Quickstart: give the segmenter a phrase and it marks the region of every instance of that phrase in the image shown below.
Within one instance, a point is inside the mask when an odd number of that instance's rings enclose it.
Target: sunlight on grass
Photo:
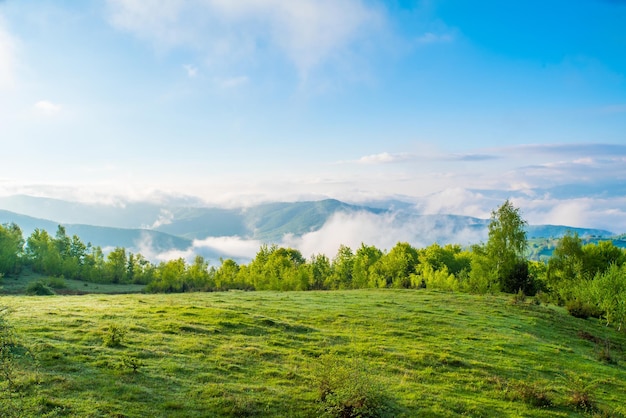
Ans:
[[[430,291],[364,290],[328,292],[241,292],[164,295],[104,295],[25,297],[4,296],[1,302],[12,310],[9,318],[21,343],[32,352],[33,362],[23,364],[19,406],[27,414],[57,416],[317,416],[323,412],[330,416],[355,401],[351,394],[361,392],[388,405],[394,416],[446,416],[465,415],[561,417],[592,412],[612,416],[624,415],[622,395],[626,390],[623,350],[626,345],[625,335],[594,321],[572,318],[561,308],[523,304],[511,305],[506,297],[457,294]],[[368,380],[356,380],[355,386],[338,387],[329,398],[319,398],[319,363],[323,358],[342,359],[368,371]],[[613,363],[599,360],[595,344],[581,333],[611,339]],[[578,398],[574,399],[571,381],[578,382]],[[387,395],[380,397],[373,392],[383,387]],[[336,370],[349,376],[351,368]],[[584,394],[594,403],[585,404]]]

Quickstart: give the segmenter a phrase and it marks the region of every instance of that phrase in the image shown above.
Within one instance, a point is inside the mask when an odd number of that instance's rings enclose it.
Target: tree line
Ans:
[[[0,275],[18,275],[25,266],[44,275],[103,283],[144,284],[149,292],[219,291],[232,289],[251,290],[320,290],[378,288],[430,288],[477,293],[520,292],[526,295],[539,295],[549,301],[563,305],[582,315],[603,316],[610,322],[621,324],[626,320],[626,252],[609,241],[583,245],[578,235],[568,234],[561,238],[548,262],[531,261],[525,256],[528,245],[525,229],[527,224],[519,210],[508,200],[491,213],[487,242],[464,248],[457,244],[440,245],[435,243],[420,250],[402,241],[386,252],[365,243],[355,250],[343,245],[332,259],[323,254],[317,254],[307,259],[296,249],[263,244],[253,260],[246,264],[240,264],[231,259],[220,259],[220,266],[214,266],[198,255],[191,264],[182,258],[154,264],[140,254],[134,254],[119,246],[105,255],[100,247],[84,244],[78,236],[69,237],[63,226],[59,226],[54,237],[37,228],[25,241],[19,227],[14,224],[0,226]]]

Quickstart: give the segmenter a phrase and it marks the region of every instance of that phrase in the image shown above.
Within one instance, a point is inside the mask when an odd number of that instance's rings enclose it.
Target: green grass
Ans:
[[[51,281],[64,283],[63,288],[55,288],[51,286],[57,294],[85,294],[89,293],[110,294],[141,293],[145,288],[145,285],[125,284],[95,283],[78,280],[54,278],[31,272],[30,270],[25,270],[20,276],[3,277],[0,281],[0,294],[13,295],[24,294],[29,283],[40,281],[47,283]]]
[[[626,372],[624,354],[626,335],[601,325],[598,321],[572,318],[562,308],[511,303],[511,297],[443,293],[433,291],[361,290],[326,292],[240,292],[163,295],[98,295],[37,297],[2,296],[0,304],[10,308],[9,322],[14,326],[21,344],[33,354],[23,357],[12,402],[28,416],[205,417],[209,416],[312,417],[320,415],[318,371],[320,360],[328,356],[362,364],[367,377],[388,391],[395,403],[395,416],[514,416],[545,417],[625,415]],[[587,412],[571,404],[576,390],[592,397],[595,407]],[[611,340],[610,363],[603,360],[593,339]],[[120,331],[118,343],[110,344],[112,333]]]

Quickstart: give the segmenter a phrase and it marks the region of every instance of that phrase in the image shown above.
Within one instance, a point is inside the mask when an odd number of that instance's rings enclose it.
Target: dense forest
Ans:
[[[251,290],[321,290],[375,288],[429,288],[476,293],[517,293],[566,306],[576,316],[598,316],[620,327],[626,318],[626,252],[609,241],[586,244],[575,234],[567,234],[559,240],[552,256],[547,262],[529,260],[527,256],[528,242],[524,228],[527,223],[509,200],[492,212],[487,242],[464,248],[459,245],[432,245],[419,249],[401,241],[387,252],[363,243],[355,250],[342,245],[333,259],[319,253],[307,259],[297,249],[263,245],[250,263],[241,265],[231,259],[220,259],[220,266],[212,266],[200,255],[191,263],[182,258],[155,264],[140,254],[134,254],[120,247],[105,254],[101,248],[84,243],[77,235],[69,237],[63,226],[58,226],[55,236],[37,228],[26,240],[17,224],[0,225],[0,277],[19,275],[25,267],[46,276],[81,280],[88,282],[145,285],[148,292],[220,291],[232,289]],[[48,291],[46,283],[38,283],[38,291]]]

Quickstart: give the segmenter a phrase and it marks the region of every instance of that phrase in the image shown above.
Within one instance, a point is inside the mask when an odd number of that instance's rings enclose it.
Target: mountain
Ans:
[[[582,228],[558,225],[530,225],[526,228],[527,234],[529,239],[536,238],[559,238],[569,233],[575,233],[582,237],[589,237],[608,238],[615,235],[612,232],[600,229]]]
[[[191,246],[191,240],[157,231],[144,229],[129,229],[76,224],[63,224],[68,236],[78,235],[84,243],[89,243],[103,248],[124,247],[136,252],[142,247],[150,247],[152,251],[161,252],[174,249],[185,250]],[[40,219],[0,209],[0,224],[15,222],[20,227],[26,239],[36,229],[45,230],[53,237],[60,223],[44,219]]]
[[[36,218],[53,220],[57,223],[70,224],[78,224],[113,227],[118,228],[144,228],[153,225],[162,215],[162,206],[150,203],[117,202],[105,203],[90,203],[72,202],[63,200],[22,195],[16,195],[5,197],[0,197],[0,209],[2,209]]]
[[[355,205],[332,199],[318,201],[266,203],[244,208],[228,208],[204,207],[189,201],[167,201],[163,204],[147,203],[87,204],[22,195],[0,198],[0,223],[16,222],[28,237],[35,228],[44,229],[54,236],[58,225],[63,223],[69,235],[78,235],[85,243],[90,242],[103,248],[121,246],[148,256],[174,250],[182,254],[199,253],[214,260],[223,256],[244,260],[262,243],[296,243],[309,238],[312,244],[337,241],[358,246],[362,242],[384,248],[392,242],[407,241],[417,246],[452,243],[465,245],[486,241],[489,220],[457,215],[422,215],[412,204],[395,200]],[[610,231],[555,225],[531,225],[527,227],[528,239],[538,240],[560,237],[569,232],[576,233],[581,237],[608,238],[613,235]],[[551,251],[542,248],[535,252],[544,255]]]

